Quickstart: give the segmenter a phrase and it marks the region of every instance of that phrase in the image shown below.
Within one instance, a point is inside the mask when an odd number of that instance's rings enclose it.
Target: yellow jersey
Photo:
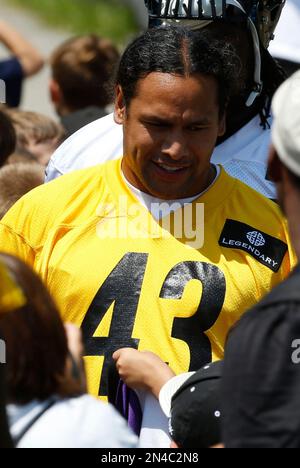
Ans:
[[[17,202],[0,223],[0,250],[16,255],[31,265],[44,281],[58,304],[63,320],[75,323],[82,329],[86,352],[85,359],[90,393],[102,396],[107,394],[106,377],[113,352],[120,347],[131,347],[156,353],[177,373],[194,370],[208,362],[222,358],[227,333],[240,316],[287,276],[296,262],[288,237],[286,224],[277,205],[229,175],[222,168],[218,178],[208,191],[189,205],[194,210],[202,206],[204,211],[204,222],[196,223],[194,231],[203,242],[193,243],[183,229],[178,237],[173,231],[178,219],[171,222],[168,229],[164,223],[155,221],[148,210],[140,205],[122,177],[121,159],[103,165],[72,173],[34,190]],[[188,225],[195,221],[190,212],[181,217],[180,223]]]

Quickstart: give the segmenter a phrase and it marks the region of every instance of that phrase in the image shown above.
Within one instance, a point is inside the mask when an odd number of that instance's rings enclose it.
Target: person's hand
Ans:
[[[155,354],[148,351],[140,351],[130,348],[123,348],[116,351],[112,356],[116,364],[117,369],[121,379],[131,388],[140,389],[145,389],[151,392],[158,398],[159,392],[162,386],[175,375],[168,365]]]

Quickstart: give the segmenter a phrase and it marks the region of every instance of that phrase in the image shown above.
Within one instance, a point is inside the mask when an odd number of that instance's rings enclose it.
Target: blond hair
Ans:
[[[44,182],[44,167],[36,163],[16,163],[7,165],[0,169],[0,219],[4,216],[9,209],[24,195]]]
[[[39,113],[27,111],[23,111],[18,109],[12,109],[6,108],[5,112],[10,118],[15,130],[17,138],[17,148],[25,149],[32,138],[37,144],[51,140],[57,140],[59,145],[65,137],[65,132],[61,124],[58,123],[49,117]]]

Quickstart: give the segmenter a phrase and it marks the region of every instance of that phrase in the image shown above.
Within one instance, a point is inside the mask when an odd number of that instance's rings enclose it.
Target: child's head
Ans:
[[[16,136],[14,128],[10,118],[5,112],[5,108],[1,106],[0,113],[0,167],[6,163],[8,157],[14,152],[16,144]]]
[[[9,402],[22,405],[35,400],[45,400],[54,395],[68,398],[82,394],[85,390],[85,383],[80,374],[77,361],[81,361],[81,354],[82,348],[80,331],[70,325],[65,329],[58,310],[51,296],[39,277],[25,264],[15,257],[0,253],[0,267],[5,269],[10,281],[14,283],[10,288],[17,288],[20,300],[11,302],[9,308],[3,308],[0,301],[0,334],[6,345],[6,378],[8,398]]]
[[[50,85],[50,90],[52,99],[57,111],[61,115],[76,111],[90,106],[105,107],[111,103],[113,99],[112,84],[115,67],[119,59],[119,54],[117,49],[110,40],[91,34],[72,38],[66,41],[54,51],[50,59],[50,63],[52,70],[52,79]]]
[[[5,111],[11,120],[15,130],[17,138],[17,151],[30,153],[36,158],[37,162],[45,166],[53,153],[65,138],[65,132],[62,126],[50,118],[42,114],[14,109],[7,109]]]
[[[17,163],[13,164],[9,164],[0,169],[0,219],[4,216],[9,209],[24,195],[44,182],[44,167],[36,163]]]

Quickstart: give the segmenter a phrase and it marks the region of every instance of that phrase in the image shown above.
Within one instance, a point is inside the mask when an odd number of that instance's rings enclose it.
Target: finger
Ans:
[[[131,348],[121,348],[117,350],[113,353],[112,357],[115,361],[119,359],[121,355],[129,349]]]
[[[121,349],[120,349],[118,350],[117,350],[113,353],[112,358],[114,361],[117,361],[119,358],[121,354]]]

